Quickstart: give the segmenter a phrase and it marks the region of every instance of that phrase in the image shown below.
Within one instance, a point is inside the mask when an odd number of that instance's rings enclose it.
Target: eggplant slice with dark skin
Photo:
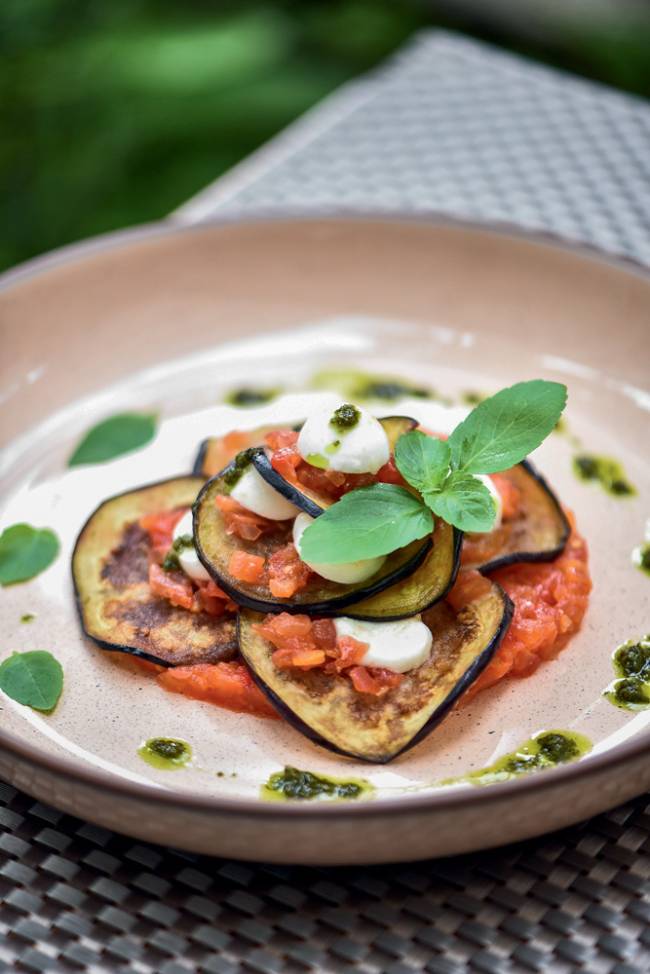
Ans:
[[[189,509],[204,481],[196,477],[179,477],[146,486],[118,495],[103,502],[90,517],[79,534],[72,557],[72,569],[77,605],[83,630],[102,649],[130,654],[166,667],[230,660],[237,652],[236,624],[234,618],[216,618],[206,613],[193,613],[151,593],[148,582],[150,543],[148,534],[138,524],[143,515],[176,509]]]
[[[298,482],[290,482],[274,469],[266,450],[259,450],[252,456],[252,460],[258,472],[267,483],[302,511],[313,517],[318,517],[326,509],[334,503],[334,499],[319,493]],[[388,416],[379,419],[388,439],[391,456],[394,452],[395,445],[400,436],[416,428],[418,424],[416,420],[410,417],[400,416]]]
[[[379,698],[356,692],[347,677],[315,669],[305,671],[277,669],[272,660],[273,646],[253,629],[254,624],[263,622],[264,615],[246,610],[240,612],[238,633],[240,651],[257,683],[285,719],[313,742],[339,754],[373,763],[387,763],[422,740],[436,727],[489,663],[509,624],[513,609],[511,601],[498,585],[490,583],[486,590],[456,613],[447,602],[439,602],[422,616],[434,635],[430,658],[418,668],[407,673],[400,685]]]
[[[317,613],[330,616],[343,614],[342,610],[360,600],[369,598],[410,576],[425,559],[432,546],[431,538],[427,537],[390,554],[379,571],[368,580],[351,585],[343,585],[315,576],[306,588],[288,599],[277,598],[272,595],[266,583],[247,583],[236,579],[229,573],[228,564],[233,551],[237,549],[266,558],[292,541],[292,521],[277,522],[277,527],[270,535],[264,535],[255,541],[245,541],[227,534],[222,515],[215,502],[217,495],[228,495],[234,484],[228,482],[236,468],[236,460],[203,487],[194,506],[194,541],[199,558],[217,584],[240,605],[264,612]]]
[[[279,428],[278,424],[258,427],[251,430],[237,430],[233,432],[240,437],[241,441],[234,450],[228,450],[224,442],[224,437],[209,437],[201,442],[192,470],[192,474],[205,480],[213,477],[226,467],[237,453],[244,449],[263,445],[266,434]]]
[[[526,460],[499,474],[506,478],[519,490],[521,511],[514,519],[505,522],[492,533],[499,546],[494,549],[499,552],[486,558],[472,556],[473,536],[465,536],[465,547],[461,557],[462,568],[476,568],[485,574],[504,566],[517,563],[553,561],[564,549],[570,533],[570,525],[556,496],[545,479],[536,469],[530,461]],[[476,555],[480,556],[481,535],[476,537]]]

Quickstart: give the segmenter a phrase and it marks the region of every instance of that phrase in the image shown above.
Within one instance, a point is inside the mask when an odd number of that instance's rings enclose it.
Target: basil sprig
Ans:
[[[567,390],[563,384],[541,380],[533,380],[516,384],[481,402],[453,432],[446,443],[416,430],[400,436],[395,447],[395,462],[401,474],[414,491],[382,483],[347,493],[309,526],[301,537],[301,554],[305,561],[316,563],[342,563],[384,555],[425,536],[433,529],[432,513],[463,531],[486,532],[492,530],[496,516],[496,504],[490,492],[477,475],[499,472],[518,463],[541,444],[554,428],[566,404]]]

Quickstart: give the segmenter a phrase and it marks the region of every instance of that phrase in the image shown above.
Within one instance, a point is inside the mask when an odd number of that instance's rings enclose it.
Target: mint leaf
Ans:
[[[449,446],[445,441],[426,435],[418,430],[401,435],[396,443],[394,455],[398,469],[407,482],[421,492],[427,489],[435,489],[439,488],[448,472],[451,453]]]
[[[59,542],[57,536],[48,528],[37,529],[26,523],[19,523],[6,528],[0,536],[0,585],[4,586],[26,581],[43,571],[54,561],[59,551]]]
[[[142,447],[154,437],[156,429],[156,416],[150,414],[122,413],[105,420],[89,430],[68,460],[68,466],[72,466],[104,462]]]
[[[453,432],[448,441],[451,451],[452,468],[463,473],[491,473],[506,469],[521,461],[547,437],[555,426],[566,404],[567,390],[563,384],[541,380],[534,380],[516,384],[481,402]]]
[[[300,543],[300,552],[302,559],[313,564],[324,563],[337,564],[385,555],[429,534],[433,529],[433,519],[431,513],[418,498],[402,487],[381,483],[347,493],[319,517],[305,530]]]
[[[19,703],[40,711],[52,711],[59,699],[63,686],[63,671],[61,665],[48,651],[32,651],[23,653],[15,653],[0,664],[0,689],[8,696]]]
[[[424,499],[433,512],[445,521],[466,532],[489,532],[494,526],[496,514],[496,504],[490,492],[484,484],[471,474],[452,473],[446,481],[442,490],[435,492],[425,492]]]

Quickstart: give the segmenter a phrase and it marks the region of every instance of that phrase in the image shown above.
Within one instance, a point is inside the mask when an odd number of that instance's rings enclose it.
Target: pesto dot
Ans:
[[[650,701],[650,695],[646,685],[642,679],[634,676],[615,681],[613,688],[613,694],[615,699],[624,704],[647,705]]]
[[[624,676],[632,676],[645,677],[650,676],[650,641],[627,644],[620,647],[616,652],[614,656],[614,661],[617,667]]]
[[[243,473],[250,465],[255,452],[255,448],[249,448],[240,452],[231,463],[222,476],[224,483],[230,487],[234,487],[241,477]]]
[[[310,800],[322,796],[341,799],[353,799],[359,797],[364,791],[364,785],[353,781],[340,781],[318,776],[310,772],[288,766],[282,771],[271,775],[266,786],[267,791],[275,792],[288,799]]]
[[[266,404],[278,395],[278,390],[274,389],[262,389],[246,387],[242,387],[232,391],[227,395],[226,400],[229,404],[239,407],[247,407]]]
[[[538,746],[540,755],[549,762],[554,764],[563,763],[573,760],[579,756],[580,752],[579,748],[575,741],[562,734],[555,732],[549,732],[536,738],[536,742]]]
[[[343,433],[355,427],[359,422],[361,414],[358,408],[352,404],[345,403],[335,410],[330,420],[330,425],[338,432]]]

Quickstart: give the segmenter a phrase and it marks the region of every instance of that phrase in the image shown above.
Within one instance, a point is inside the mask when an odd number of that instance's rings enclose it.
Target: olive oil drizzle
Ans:
[[[151,766],[160,770],[177,770],[187,765],[192,760],[192,749],[187,742],[178,739],[161,737],[148,739],[138,750],[139,756]]]

